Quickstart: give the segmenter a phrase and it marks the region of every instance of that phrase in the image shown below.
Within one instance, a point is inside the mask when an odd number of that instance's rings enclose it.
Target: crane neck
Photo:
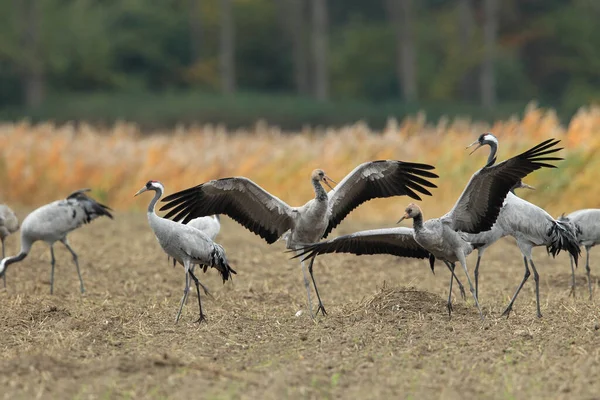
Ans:
[[[423,218],[422,214],[419,214],[414,217],[413,218],[413,229],[416,231],[414,232],[419,231],[423,229]]]
[[[328,198],[327,193],[319,181],[313,178],[312,183],[314,188],[315,194],[315,200],[320,201],[326,201]]]
[[[155,214],[155,208],[156,204],[162,195],[163,193],[161,189],[155,188],[155,193],[154,197],[149,204],[148,208],[147,210],[148,214]]]
[[[487,142],[486,144],[490,147],[490,151],[487,162],[486,167],[488,167],[494,165],[496,161],[497,145],[497,143],[491,142]]]
[[[19,254],[15,256],[3,258],[0,262],[0,274],[4,273],[6,268],[11,264],[22,261],[28,254],[31,247],[31,243],[27,242],[23,242],[22,246]]]

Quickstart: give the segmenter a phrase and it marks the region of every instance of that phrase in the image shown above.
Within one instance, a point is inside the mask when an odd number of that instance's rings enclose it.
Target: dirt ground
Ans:
[[[50,254],[46,245],[37,242],[27,259],[8,268],[8,290],[1,291],[0,336],[0,397],[7,399],[59,398],[63,399],[164,398],[244,399],[319,398],[510,398],[600,399],[600,315],[596,300],[588,301],[584,267],[577,269],[577,298],[569,297],[570,270],[567,255],[561,254],[553,261],[541,247],[533,254],[541,276],[542,319],[536,318],[533,277],[527,282],[509,319],[499,317],[523,275],[522,256],[509,238],[486,251],[481,272],[481,301],[486,320],[481,321],[471,299],[462,300],[455,288],[454,315],[449,320],[445,306],[449,273],[439,262],[434,276],[425,262],[386,256],[329,255],[316,260],[316,278],[329,315],[313,320],[306,314],[295,316],[307,303],[300,267],[280,242],[270,246],[226,217],[218,241],[224,245],[233,268],[239,273],[224,286],[214,269],[197,275],[211,290],[215,298],[202,297],[209,323],[198,325],[196,297],[192,291],[179,324],[173,324],[184,283],[183,267],[171,268],[153,236],[143,213],[117,213],[114,222],[103,218],[71,234],[70,242],[79,255],[87,292],[81,296],[71,255],[58,243],[55,294],[49,295]],[[333,233],[338,235],[375,226],[346,221]],[[20,239],[12,237],[7,241],[8,253],[15,254]],[[595,290],[597,273],[592,253],[592,268]],[[471,274],[477,258],[468,258]]]

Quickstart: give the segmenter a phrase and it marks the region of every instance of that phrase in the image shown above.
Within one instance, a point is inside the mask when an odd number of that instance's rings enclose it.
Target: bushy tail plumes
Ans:
[[[573,224],[567,223],[564,221],[553,221],[551,226],[547,233],[547,234],[550,239],[550,243],[547,247],[548,253],[555,257],[561,250],[568,251],[574,259],[576,266],[577,264],[580,253],[580,249],[577,237],[576,231],[573,226]]]
[[[231,274],[237,274],[235,270],[232,269],[228,263],[224,249],[221,245],[214,243],[213,245],[213,249],[210,256],[211,258],[211,267],[216,268],[221,274],[224,282],[232,278]]]

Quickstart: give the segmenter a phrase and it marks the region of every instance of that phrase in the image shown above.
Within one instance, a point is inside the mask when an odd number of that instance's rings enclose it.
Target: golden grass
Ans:
[[[538,188],[538,192],[522,194],[554,214],[579,208],[600,206],[600,186],[593,183],[600,163],[595,155],[600,144],[600,107],[583,107],[566,127],[560,124],[554,112],[529,106],[522,119],[514,118],[489,125],[462,119],[442,119],[436,124],[428,124],[422,114],[398,122],[391,120],[383,131],[373,131],[361,122],[339,129],[305,129],[300,132],[283,132],[278,128],[259,123],[251,129],[231,131],[212,125],[184,128],[144,135],[134,124],[120,123],[109,129],[98,129],[85,124],[57,126],[51,123],[32,125],[26,122],[0,125],[0,201],[34,207],[65,196],[73,190],[84,187],[92,187],[95,196],[117,209],[141,208],[147,204],[131,196],[150,179],[162,180],[169,193],[213,179],[237,175],[247,176],[291,205],[301,205],[313,195],[308,179],[312,168],[323,168],[333,179],[340,180],[360,162],[385,158],[434,164],[440,177],[433,197],[423,202],[427,216],[436,216],[448,210],[459,195],[471,175],[486,162],[487,150],[480,150],[470,157],[464,148],[482,132],[491,131],[500,139],[499,161],[512,156],[547,138],[560,138],[565,149],[561,154],[566,160],[559,163],[560,169],[537,171],[525,180]],[[376,200],[354,211],[352,218],[375,221],[390,221],[399,216],[409,198]]]

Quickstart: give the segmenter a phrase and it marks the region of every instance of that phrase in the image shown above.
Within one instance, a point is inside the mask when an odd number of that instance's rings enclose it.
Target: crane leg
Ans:
[[[81,293],[84,293],[85,291],[84,285],[78,261],[78,257],[74,250],[71,247],[66,239],[61,242],[64,244],[71,254],[76,267],[77,272],[80,283],[80,289]]]
[[[200,323],[207,320],[203,312],[201,303],[200,286],[204,287],[193,273],[192,269],[189,269],[189,274],[194,281],[196,287],[198,299],[199,309],[199,318],[196,322]]]
[[[6,258],[5,257],[5,239],[4,236],[1,240],[2,244],[2,259]],[[3,285],[5,289],[6,287],[6,270],[3,275]]]
[[[540,306],[539,285],[539,275],[531,257],[529,261],[533,271],[535,284],[536,296],[537,313],[538,319],[542,317]]]
[[[589,264],[589,252],[590,248],[586,245],[586,272],[588,280],[589,298],[589,300],[592,300],[592,291],[591,274],[591,270]]]
[[[185,280],[186,280],[185,284],[184,293],[181,300],[180,305],[178,312],[176,316],[175,323],[179,321],[182,311],[184,305],[187,299],[190,283],[190,277],[188,273],[189,271],[189,265],[184,265],[185,271]]]
[[[54,277],[55,265],[55,258],[54,254],[53,245],[50,245],[51,261],[51,265],[50,288],[50,294],[53,294]]]
[[[479,302],[469,275],[464,254],[460,253],[458,256],[460,262],[463,267],[465,273],[467,278],[470,289],[470,291],[475,301],[476,306],[479,312],[481,318],[483,321],[483,314],[479,304]]]
[[[479,276],[479,269],[480,265],[481,255],[478,251],[478,255],[475,270],[474,268],[475,287],[475,294],[478,299],[479,299],[478,293],[479,294],[478,288]]]
[[[305,265],[303,259],[300,264],[301,264],[302,274],[303,272],[304,284],[306,289],[308,302],[308,306],[309,312],[312,318],[314,319],[314,315],[312,309],[312,304],[310,292],[310,283],[306,274],[306,270]],[[299,254],[299,251],[296,253]]]
[[[571,255],[569,256],[570,260],[571,272],[572,272],[571,279],[571,287],[570,296],[571,294],[574,298],[575,296],[575,289],[576,285],[575,280],[575,273],[573,257]]]
[[[451,318],[451,314],[453,310],[451,298],[452,294],[452,288],[455,275],[454,271],[455,267],[455,264],[444,261],[444,262],[449,269],[451,273],[450,280],[449,288],[449,292],[447,306],[449,317],[450,318]]]
[[[312,257],[308,268],[311,277],[319,303],[318,308],[315,314],[318,315],[319,311],[321,311],[323,316],[327,315],[327,313],[324,307],[317,288],[316,282],[314,278],[313,271],[313,264],[315,260],[316,256]]]
[[[514,302],[525,282],[526,282],[530,275],[530,273],[527,262],[527,258],[523,257],[524,262],[525,266],[525,273],[523,278],[516,291],[510,301],[507,307],[504,311],[501,316],[506,316],[507,318],[512,310],[512,309]]]

